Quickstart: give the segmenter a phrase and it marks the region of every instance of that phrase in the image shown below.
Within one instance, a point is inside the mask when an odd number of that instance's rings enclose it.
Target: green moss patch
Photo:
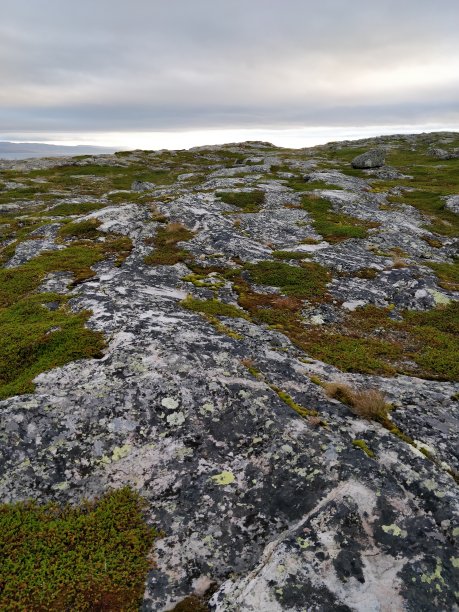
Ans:
[[[62,226],[59,232],[59,236],[62,238],[76,238],[91,239],[98,236],[98,228],[102,223],[96,219],[88,219],[81,221],[68,223]]]
[[[282,401],[291,408],[298,414],[303,417],[314,416],[318,415],[317,411],[306,408],[295,402],[291,396],[285,392],[274,385],[271,385],[271,389],[275,392]]]
[[[238,293],[238,302],[250,315],[254,321],[266,324],[286,334],[294,344],[314,358],[335,366],[344,371],[390,376],[398,373],[430,379],[447,380],[459,380],[459,364],[457,358],[459,351],[459,303],[453,302],[427,312],[404,311],[402,322],[389,318],[390,310],[368,306],[347,314],[339,325],[307,325],[301,315],[302,301],[294,289],[294,297],[283,297],[278,295],[257,293],[240,277],[235,279],[233,287]]]
[[[370,449],[364,440],[359,439],[355,439],[352,441],[352,445],[362,450],[368,457],[373,458],[375,457],[375,453]]]
[[[223,202],[237,207],[241,209],[245,212],[257,212],[264,203],[265,193],[261,190],[254,190],[250,192],[216,192],[216,196],[220,198]]]
[[[1,607],[5,610],[70,610],[74,611],[107,610],[137,611],[141,602],[146,576],[152,565],[148,555],[158,532],[146,524],[143,514],[145,504],[138,494],[127,488],[111,491],[97,501],[84,502],[79,506],[60,506],[54,503],[39,505],[33,501],[0,505],[0,563]]]
[[[95,274],[90,267],[110,255],[116,256],[116,263],[120,264],[129,253],[132,247],[130,239],[124,236],[112,235],[107,235],[105,242],[95,243],[88,241],[83,243],[79,241],[72,243],[67,247],[60,250],[44,252],[37,257],[18,267],[9,269],[0,269],[0,308],[9,306],[18,300],[34,292],[48,273],[62,271],[71,272],[74,276],[74,283],[84,281]]]
[[[101,203],[93,202],[81,202],[79,203],[61,203],[46,211],[44,214],[48,216],[60,216],[83,215],[103,208],[107,205]]]
[[[212,316],[220,316],[232,318],[242,318],[247,319],[248,315],[241,309],[233,305],[222,302],[216,299],[206,300],[200,300],[189,296],[179,303],[186,309]]]
[[[264,261],[254,264],[246,264],[245,268],[248,270],[252,279],[256,284],[277,287],[286,295],[302,299],[313,299],[322,298],[326,290],[326,284],[331,280],[331,276],[328,270],[319,264],[312,262],[304,262],[299,266],[293,266],[283,262],[273,261]]]
[[[349,314],[339,326],[327,328],[311,328],[305,333],[292,330],[293,338],[310,354],[314,357],[336,366],[343,370],[373,374],[392,375],[399,373],[441,380],[459,380],[459,364],[456,357],[459,352],[459,303],[452,303],[427,312],[405,311],[403,321],[394,321],[388,317],[389,311],[372,307],[363,308]]]
[[[72,313],[66,305],[67,300],[63,296],[55,294],[39,294],[25,297],[7,308],[0,310],[0,399],[19,394],[33,392],[34,388],[32,380],[40,373],[81,358],[101,357],[105,342],[102,334],[85,328],[90,312]],[[53,311],[46,307],[48,303],[53,303]]]
[[[326,240],[331,243],[336,243],[351,238],[366,238],[369,228],[378,227],[378,223],[363,221],[347,215],[339,213],[333,211],[329,202],[323,198],[312,195],[303,196],[302,205],[312,217],[313,228]]]
[[[306,252],[292,251],[285,251],[279,250],[281,251],[273,251],[271,254],[274,258],[284,260],[302,260],[311,257],[311,253]]]
[[[452,263],[448,263],[426,262],[426,265],[430,267],[437,275],[439,279],[439,285],[445,289],[451,291],[459,291],[459,259]]]
[[[303,178],[299,177],[294,177],[286,181],[287,186],[296,191],[312,191],[318,189],[323,189],[342,190],[342,187],[330,184],[323,181],[318,180],[314,181],[307,181]]]
[[[155,248],[153,252],[146,256],[144,262],[150,265],[172,265],[186,260],[190,255],[188,252],[178,247],[178,243],[190,240],[195,234],[180,223],[170,223],[164,227],[158,227],[155,237],[150,241],[145,242],[153,244]]]

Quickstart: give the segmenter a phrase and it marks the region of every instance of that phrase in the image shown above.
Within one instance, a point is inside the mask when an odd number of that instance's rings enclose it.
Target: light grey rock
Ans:
[[[446,198],[445,197],[446,204],[445,204],[448,209],[457,214],[459,214],[459,195],[453,195]]]
[[[354,158],[351,163],[352,167],[359,169],[367,169],[378,168],[383,166],[385,162],[385,151],[381,147],[376,149],[372,149]]]
[[[141,192],[154,190],[157,186],[155,184],[151,182],[135,180],[132,184],[131,186],[131,190],[137,192]]]

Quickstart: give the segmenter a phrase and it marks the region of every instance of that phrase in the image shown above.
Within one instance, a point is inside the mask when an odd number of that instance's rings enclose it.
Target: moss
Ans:
[[[144,260],[146,264],[153,265],[173,265],[180,262],[186,261],[190,256],[188,252],[178,247],[178,243],[190,240],[195,234],[179,223],[170,223],[164,227],[158,227],[156,234],[152,241],[155,248],[153,252],[146,256]]]
[[[0,399],[14,395],[33,392],[34,388],[32,380],[40,373],[81,358],[101,357],[105,342],[102,334],[86,328],[85,324],[89,316],[89,312],[73,313],[66,306],[66,297],[54,294],[39,294],[26,297],[0,311]],[[46,303],[53,303],[55,309],[51,310],[46,307]]]
[[[453,302],[445,306],[440,306],[428,312],[404,311],[402,321],[395,321],[389,318],[389,309],[380,309],[372,307],[362,308],[348,314],[339,326],[331,326],[327,328],[310,328],[306,332],[292,327],[290,334],[293,340],[315,358],[336,366],[345,371],[387,375],[398,373],[442,380],[459,380],[459,366],[456,355],[459,351],[458,319],[459,304]]]
[[[89,278],[95,274],[90,267],[110,255],[116,256],[116,264],[120,265],[132,248],[132,243],[128,237],[107,234],[105,242],[94,244],[90,242],[84,243],[76,242],[60,250],[44,252],[37,257],[18,267],[9,269],[0,269],[0,308],[8,306],[18,300],[35,291],[48,273],[62,271],[71,272],[74,276],[74,283],[80,282]]]
[[[59,235],[62,238],[92,239],[98,236],[98,228],[102,223],[96,219],[89,219],[87,220],[67,223],[60,228]]]
[[[440,248],[444,245],[441,241],[426,234],[421,236],[421,239],[424,240],[427,244],[433,248]]]
[[[233,305],[224,303],[216,299],[206,300],[200,300],[189,296],[179,303],[186,309],[212,316],[222,316],[230,318],[241,318],[248,319],[248,315],[241,309]]]
[[[426,265],[430,267],[437,275],[439,279],[439,285],[443,288],[449,291],[459,291],[459,258],[452,263],[448,263],[426,262]]]
[[[311,253],[306,252],[292,251],[274,251],[270,254],[276,259],[295,260],[302,260],[311,257]]]
[[[192,595],[187,597],[177,604],[170,612],[208,612],[209,607],[203,599],[195,595]]]
[[[241,360],[241,363],[248,371],[254,378],[259,378],[261,375],[260,371],[255,367],[254,363],[251,359],[247,358]]]
[[[80,215],[86,214],[104,208],[106,205],[102,203],[94,202],[80,202],[78,203],[62,203],[57,205],[43,213],[44,215],[51,216],[57,216]]]
[[[287,186],[292,189],[299,192],[312,191],[317,189],[321,189],[342,190],[342,187],[327,183],[327,182],[318,180],[314,181],[307,180],[301,177],[296,176],[286,181]]]
[[[215,276],[211,277],[207,275],[195,274],[194,273],[182,277],[182,281],[190,282],[197,287],[205,287],[215,289],[221,288],[225,285],[225,281],[215,278]]]
[[[312,215],[314,229],[326,240],[331,243],[336,243],[351,238],[365,238],[369,228],[378,227],[378,223],[363,221],[347,215],[339,213],[333,211],[329,202],[323,198],[313,195],[303,196],[302,207]]]
[[[0,547],[2,551],[2,560],[0,564],[0,583],[2,587],[2,608],[10,610],[117,610],[136,611],[140,605],[144,589],[144,582],[151,565],[148,555],[158,532],[146,524],[143,514],[145,504],[138,494],[126,488],[109,492],[97,501],[82,502],[80,506],[59,506],[54,503],[39,505],[33,501],[0,505]]]
[[[240,208],[245,212],[257,212],[264,202],[264,192],[260,190],[254,190],[249,192],[216,192],[216,196],[220,198],[223,202]]]
[[[364,440],[360,439],[355,439],[352,441],[352,445],[356,447],[361,449],[368,457],[373,458],[375,457],[375,453],[370,449]]]
[[[413,206],[426,215],[430,223],[427,228],[432,232],[448,236],[457,236],[459,231],[459,217],[445,206],[444,196],[459,193],[459,159],[443,160],[439,163],[437,159],[429,158],[425,153],[426,149],[420,148],[413,150],[405,144],[389,152],[388,163],[413,178],[382,181],[375,182],[374,186],[388,189],[396,184],[409,187],[412,191],[406,191],[400,196],[391,196],[391,202],[408,204]]]
[[[373,268],[366,268],[359,270],[353,275],[358,278],[369,279],[374,279],[379,273],[379,271]]]
[[[282,262],[268,261],[265,261],[254,264],[246,264],[246,268],[249,272],[251,277],[255,283],[279,288],[284,294],[302,299],[315,299],[322,298],[326,290],[327,283],[331,280],[331,276],[328,270],[319,264],[311,262],[304,262],[299,266],[293,266]]]
[[[318,416],[318,412],[304,407],[294,401],[292,397],[288,394],[274,385],[270,385],[271,389],[276,393],[281,400],[291,408],[298,414],[303,417]]]

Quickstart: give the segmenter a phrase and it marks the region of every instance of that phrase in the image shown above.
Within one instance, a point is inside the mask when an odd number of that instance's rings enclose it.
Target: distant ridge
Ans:
[[[94,155],[112,153],[118,150],[117,148],[103,147],[84,145],[70,146],[45,144],[32,142],[28,143],[14,143],[7,141],[0,141],[0,159],[6,159],[10,160],[19,159],[24,159],[36,157],[51,157],[80,155]]]

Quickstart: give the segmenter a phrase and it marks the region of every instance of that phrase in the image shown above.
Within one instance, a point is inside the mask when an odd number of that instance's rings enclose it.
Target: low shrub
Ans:
[[[143,514],[144,502],[139,495],[127,488],[111,491],[95,502],[84,501],[80,506],[60,506],[54,503],[40,505],[31,501],[0,505],[0,597],[2,610],[71,610],[77,612],[96,610],[111,610],[136,611],[141,603],[146,575],[152,565],[148,555],[158,532],[146,524]]]

